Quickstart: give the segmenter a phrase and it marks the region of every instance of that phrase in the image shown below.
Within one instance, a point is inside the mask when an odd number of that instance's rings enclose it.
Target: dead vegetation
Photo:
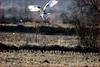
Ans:
[[[14,65],[19,66],[30,66],[34,65],[33,66],[37,65],[38,66],[44,65],[57,66],[55,65],[60,66],[60,65],[64,66],[68,65],[69,66],[93,66],[98,67],[99,63],[99,58],[98,53],[87,53],[71,52],[66,52],[63,54],[62,55],[60,51],[54,51],[56,52],[52,51],[49,51],[51,52],[46,51],[43,53],[40,52],[42,51],[33,51],[25,50],[21,50],[17,52],[15,51],[0,52],[0,64],[1,66],[5,65],[9,66],[7,65],[12,66]]]
[[[59,35],[61,36],[55,35],[45,35],[33,34],[35,35],[31,34],[17,33],[12,34],[14,33],[2,33],[4,32],[0,33],[0,42],[4,44],[10,44],[14,45],[18,47],[22,45],[28,44],[33,45],[39,45],[37,46],[41,45],[39,46],[44,46],[59,45],[61,46],[72,47],[76,46],[81,42],[79,41],[80,37],[76,36],[67,36]]]

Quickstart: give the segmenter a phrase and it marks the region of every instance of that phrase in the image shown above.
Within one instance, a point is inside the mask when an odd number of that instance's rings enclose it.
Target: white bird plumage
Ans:
[[[34,12],[37,11],[35,12],[39,11],[40,11],[40,10],[37,5],[29,5],[28,7],[31,12]]]
[[[39,10],[40,14],[40,17],[44,20],[46,20],[48,16],[50,13],[47,13],[46,10],[48,8],[50,8],[56,5],[58,2],[57,0],[50,0],[43,8],[37,5],[29,5],[28,8],[31,12],[38,12]]]
[[[56,0],[52,0],[50,1],[45,5],[43,9],[45,10],[47,7],[51,7],[50,8],[57,4],[59,2]]]

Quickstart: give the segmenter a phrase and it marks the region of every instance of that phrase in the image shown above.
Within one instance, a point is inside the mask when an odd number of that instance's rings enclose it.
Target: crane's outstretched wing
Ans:
[[[39,6],[35,5],[29,5],[28,8],[31,12],[35,12],[40,11],[40,10]]]
[[[58,1],[56,0],[52,0],[50,1],[45,5],[43,9],[45,10],[47,7],[52,7],[58,3]]]

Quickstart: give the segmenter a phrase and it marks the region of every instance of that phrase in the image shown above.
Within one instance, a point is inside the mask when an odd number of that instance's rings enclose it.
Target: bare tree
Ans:
[[[100,13],[100,10],[98,9],[99,3],[98,5],[98,0],[89,0],[91,1],[91,5]]]
[[[90,5],[94,7],[95,10],[96,8],[97,12],[99,12],[100,14],[100,10],[98,9],[99,3],[98,5],[98,0],[76,0],[79,1],[80,5],[81,6],[85,6]]]

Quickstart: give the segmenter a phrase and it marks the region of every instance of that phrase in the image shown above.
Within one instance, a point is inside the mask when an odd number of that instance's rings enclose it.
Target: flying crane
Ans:
[[[44,22],[46,20],[49,14],[52,14],[45,11],[48,9],[46,8],[50,8],[56,5],[58,2],[57,0],[51,0],[43,7],[42,7],[38,5],[29,5],[28,8],[31,12],[39,12],[40,14],[40,16],[43,20]]]

